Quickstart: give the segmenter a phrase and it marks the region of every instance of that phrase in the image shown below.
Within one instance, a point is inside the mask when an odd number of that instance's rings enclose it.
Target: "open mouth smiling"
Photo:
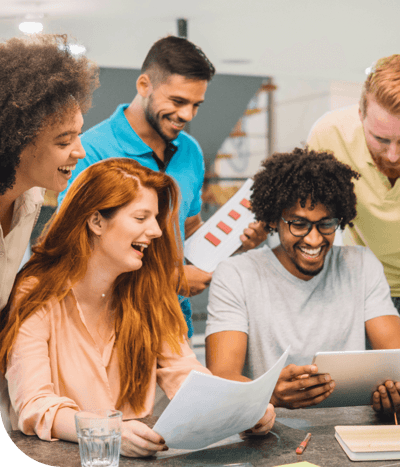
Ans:
[[[146,243],[135,242],[130,245],[135,249],[135,250],[141,253],[143,253],[143,252],[146,247],[147,249],[149,245]]]
[[[64,166],[58,167],[60,168],[56,169],[65,175],[69,175],[71,172],[71,171],[75,169],[76,165],[76,164],[74,165]]]

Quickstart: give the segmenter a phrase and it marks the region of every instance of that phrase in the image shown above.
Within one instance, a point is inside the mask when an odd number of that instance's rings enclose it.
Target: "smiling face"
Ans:
[[[281,244],[273,250],[276,256],[284,267],[292,274],[296,277],[306,281],[317,275],[323,268],[325,258],[332,246],[335,237],[335,233],[328,235],[321,235],[315,225],[306,237],[297,237],[291,234],[288,224],[280,220],[278,224],[270,226],[278,229],[279,236]],[[303,220],[307,220],[313,222],[330,219],[332,216],[325,206],[319,203],[315,205],[313,210],[310,208],[311,204],[309,199],[303,209],[298,201],[294,207],[283,211],[282,216],[286,221]]]
[[[396,116],[389,113],[372,98],[369,95],[365,119],[360,112],[360,118],[362,122],[367,146],[373,160],[380,171],[390,179],[397,179],[400,175],[400,116]]]
[[[146,254],[146,249],[154,239],[160,237],[162,233],[156,218],[158,214],[158,196],[155,190],[142,187],[134,200],[117,211],[109,220],[97,213],[91,217],[98,215],[93,221],[94,225],[89,222],[91,229],[95,234],[93,252],[93,256],[97,257],[97,264],[101,264],[116,277],[122,273],[140,269],[142,265],[142,261]]]
[[[167,80],[158,85],[154,88],[149,84],[147,96],[145,101],[144,112],[147,121],[154,130],[160,135],[163,140],[168,141],[174,140],[184,128],[185,124],[191,121],[197,113],[199,106],[204,100],[206,89],[208,84],[206,80],[196,80],[188,79],[180,75],[171,75]]]
[[[17,182],[26,190],[35,186],[44,188],[59,192],[63,191],[67,186],[67,182],[72,175],[71,172],[75,167],[79,159],[85,158],[85,152],[81,144],[79,136],[83,125],[83,119],[81,111],[76,108],[63,118],[61,122],[50,123],[42,129],[36,138],[22,151],[20,156],[21,160],[17,173]]]

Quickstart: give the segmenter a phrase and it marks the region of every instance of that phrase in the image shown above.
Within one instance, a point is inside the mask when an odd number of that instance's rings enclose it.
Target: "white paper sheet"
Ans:
[[[229,201],[228,201],[206,222],[191,236],[185,242],[184,254],[186,258],[197,267],[207,272],[213,272],[216,268],[220,261],[226,259],[234,253],[242,244],[240,237],[244,229],[248,227],[249,223],[255,222],[255,216],[251,211],[240,203],[243,199],[250,200],[251,190],[253,183],[253,179],[248,179]],[[216,225],[221,221],[233,230],[227,234]],[[210,233],[220,241],[219,245],[215,245],[204,237]],[[233,210],[241,217],[234,219],[228,215]]]
[[[230,437],[213,444],[207,447],[204,447],[200,449],[191,450],[187,449],[177,449],[171,448],[167,451],[160,451],[155,454],[158,460],[160,459],[172,457],[181,456],[195,452],[199,452],[203,449],[212,449],[218,447],[239,443],[244,441],[243,440],[238,433]]]
[[[289,352],[289,347],[273,367],[259,378],[251,382],[236,382],[194,371],[191,372],[173,399],[162,414],[153,429],[164,438],[168,447],[182,449],[200,449],[253,427],[264,415],[280,373],[284,366]]]

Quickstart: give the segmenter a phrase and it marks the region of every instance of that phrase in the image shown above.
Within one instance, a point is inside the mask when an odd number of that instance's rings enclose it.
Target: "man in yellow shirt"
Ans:
[[[400,183],[399,179],[400,175],[400,55],[393,55],[376,61],[364,85],[359,105],[330,112],[317,121],[311,131],[309,138],[309,147],[316,150],[331,150],[339,161],[346,163],[362,175],[355,183],[355,190],[357,198],[357,215],[353,228],[347,228],[344,235],[344,243],[350,245],[361,245],[369,247],[383,264],[385,274],[390,286],[392,299],[400,314]]]

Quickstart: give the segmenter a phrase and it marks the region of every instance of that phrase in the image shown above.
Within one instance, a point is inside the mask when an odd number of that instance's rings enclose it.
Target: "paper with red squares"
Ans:
[[[244,230],[251,222],[255,222],[255,218],[251,210],[250,196],[253,183],[253,179],[248,179],[233,197],[224,205],[190,237],[185,242],[185,257],[193,264],[197,267],[207,272],[213,272],[220,261],[224,260],[233,254],[242,244],[240,237]]]

